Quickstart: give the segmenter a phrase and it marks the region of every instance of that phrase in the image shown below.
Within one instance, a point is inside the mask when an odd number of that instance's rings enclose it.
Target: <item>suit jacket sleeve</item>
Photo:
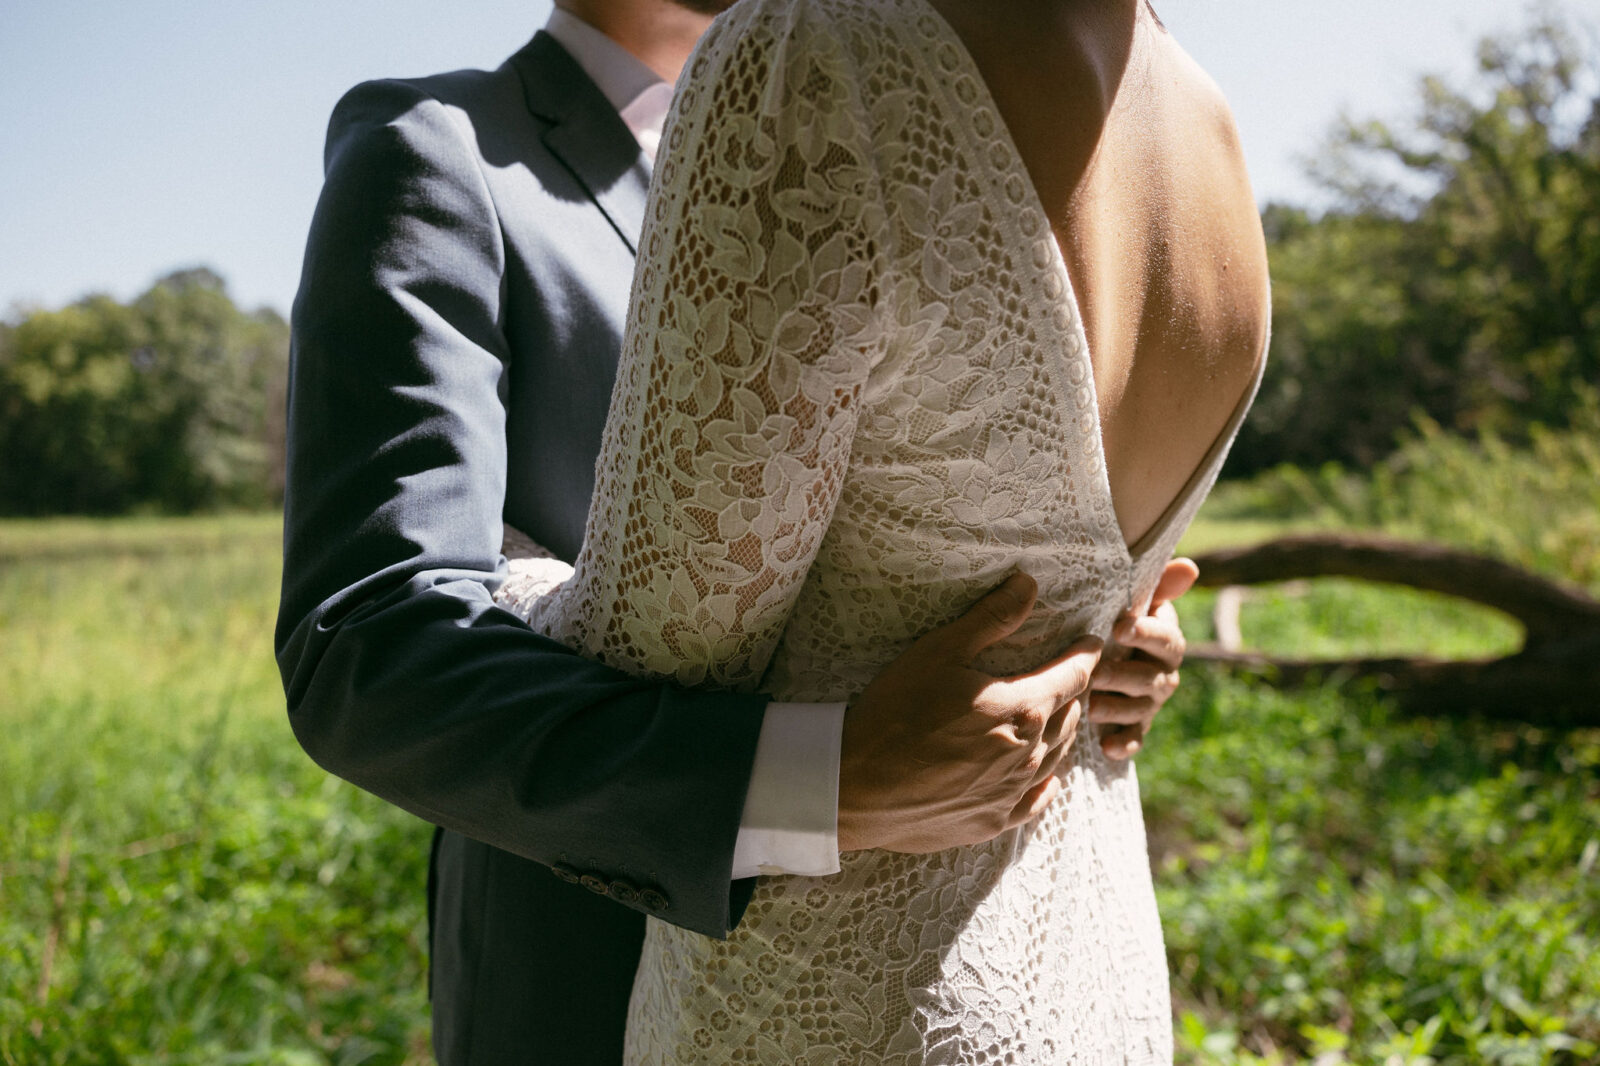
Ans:
[[[293,317],[284,577],[276,644],[293,730],[308,753],[327,769],[430,821],[526,857],[651,889],[631,904],[696,931],[721,936],[737,922],[753,882],[730,882],[731,858],[765,700],[755,696],[687,690],[618,672],[539,635],[491,600],[506,571],[500,548],[506,465],[504,388],[508,354],[501,326],[505,258],[497,216],[464,118],[411,84],[379,81],[352,90],[335,111],[327,141],[325,186],[313,222]]]

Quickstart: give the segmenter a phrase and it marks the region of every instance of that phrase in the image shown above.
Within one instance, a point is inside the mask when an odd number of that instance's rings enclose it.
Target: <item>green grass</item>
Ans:
[[[1186,1063],[1296,1062],[1340,1063],[1593,1063],[1600,1058],[1600,732],[1564,734],[1467,722],[1400,719],[1382,699],[1328,689],[1284,693],[1259,683],[1192,668],[1141,759],[1140,772]]]
[[[196,519],[0,523],[0,803],[0,1062],[30,1066],[60,1063],[394,1063],[425,1058],[424,888],[427,827],[321,772],[299,751],[289,730],[270,649],[280,550],[276,515]]]
[[[374,1063],[428,1062],[424,940],[426,826],[316,769],[289,734],[269,646],[279,567],[276,516],[0,523],[0,957],[0,1063]],[[1580,1063],[1600,1060],[1600,734],[1401,719],[1377,696],[1328,688],[1295,693],[1193,667],[1140,760],[1174,984],[1180,1058],[1187,1063]],[[1516,643],[1515,628],[1498,616],[1420,596],[1338,582],[1264,593],[1244,610],[1245,639],[1268,650],[1313,655],[1407,648],[1447,655],[1492,654]],[[1232,543],[1284,527],[1247,509],[1203,519],[1188,542]],[[1183,604],[1191,636],[1204,637],[1207,605],[1197,596]]]
[[[1592,1064],[1600,1057],[1600,730],[1557,732],[1463,720],[1406,719],[1370,690],[1331,687],[1282,692],[1260,680],[1191,667],[1141,760],[1141,776],[1174,984],[1181,1061],[1208,1064],[1275,1062],[1423,1064]],[[1183,547],[1190,554],[1283,532],[1359,528],[1479,550],[1600,595],[1600,406],[1590,393],[1565,434],[1533,427],[1529,447],[1514,449],[1491,436],[1465,441],[1424,422],[1397,455],[1364,476],[1330,466],[1310,473],[1288,467],[1219,488]],[[1284,658],[1396,655],[1472,658],[1504,655],[1521,645],[1520,625],[1490,609],[1414,590],[1328,579],[1251,588],[1239,619],[1245,645]],[[1209,640],[1215,593],[1198,590],[1179,605],[1191,640]]]

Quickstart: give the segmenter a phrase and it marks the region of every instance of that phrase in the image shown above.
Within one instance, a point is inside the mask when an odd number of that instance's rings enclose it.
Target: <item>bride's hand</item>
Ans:
[[[1101,725],[1100,738],[1103,753],[1114,759],[1127,759],[1139,750],[1153,719],[1179,685],[1179,670],[1186,651],[1186,642],[1173,602],[1189,590],[1200,573],[1192,560],[1181,558],[1169,561],[1153,595],[1149,611],[1142,616],[1124,614],[1113,630],[1113,640],[1131,653],[1121,658],[1102,658],[1092,679],[1088,718]]]
[[[954,621],[923,636],[882,672],[847,709],[842,740],[838,798],[838,839],[841,852],[873,847],[918,854],[983,842],[1040,814],[1061,790],[1055,772],[1075,737],[1083,700],[1103,643],[1092,637],[1077,641],[1055,660],[1023,675],[997,679],[970,666],[981,651],[1013,632],[1027,619],[1038,590],[1032,578],[1017,573]]]

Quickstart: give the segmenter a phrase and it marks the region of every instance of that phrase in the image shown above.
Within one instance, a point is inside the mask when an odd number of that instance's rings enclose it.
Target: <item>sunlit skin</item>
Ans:
[[[715,14],[733,3],[682,3],[669,0],[557,0],[555,5],[603,32],[640,60],[666,82],[674,85],[683,66],[699,38],[710,25]]]
[[[1240,402],[1262,357],[1269,312],[1266,250],[1233,119],[1217,88],[1161,27],[1142,0],[1010,0],[1000,8],[988,0],[931,0],[968,47],[1009,130],[1052,224],[1082,311],[1097,390],[1110,484],[1121,529],[1131,544],[1156,523],[1203,458]]]
[[[1240,404],[1263,355],[1270,310],[1264,239],[1232,116],[1217,87],[1166,33],[1144,0],[1009,0],[1002,10],[984,0],[930,0],[965,43],[1005,121],[1053,228],[1079,303],[1093,367],[1110,486],[1122,534],[1132,545],[1162,517]],[[1103,724],[1102,743],[1108,755],[1123,759],[1137,750],[1152,718],[1176,687],[1185,643],[1170,601],[1192,586],[1197,571],[1187,559],[1169,564],[1148,615],[1120,619],[1112,638],[1133,654],[1103,659],[1096,673],[1089,717]]]

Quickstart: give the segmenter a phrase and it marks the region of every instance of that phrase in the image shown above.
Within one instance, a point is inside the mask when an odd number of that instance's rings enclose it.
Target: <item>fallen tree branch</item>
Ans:
[[[1346,660],[1288,660],[1216,646],[1191,648],[1190,658],[1266,673],[1281,684],[1296,685],[1318,680],[1370,679],[1412,713],[1435,715],[1468,714],[1554,726],[1600,726],[1600,601],[1504,562],[1451,548],[1365,536],[1315,535],[1285,538],[1252,547],[1218,551],[1197,558],[1201,585],[1226,587],[1322,576],[1344,576],[1434,591],[1493,607],[1517,619],[1525,629],[1525,644],[1516,654],[1493,660],[1441,661],[1424,658],[1365,658]]]
[[[1439,545],[1355,535],[1305,535],[1282,538],[1251,547],[1218,550],[1195,559],[1201,570],[1199,586],[1251,585],[1306,577],[1345,576],[1444,593],[1496,608],[1523,623],[1531,640],[1560,636],[1568,629],[1600,626],[1600,604],[1579,590],[1568,588],[1500,560]]]

